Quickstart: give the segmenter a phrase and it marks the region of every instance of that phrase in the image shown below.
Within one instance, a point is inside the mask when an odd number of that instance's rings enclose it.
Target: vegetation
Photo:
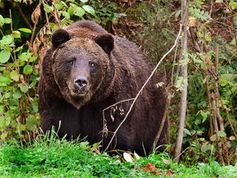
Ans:
[[[182,178],[191,176],[194,177],[227,177],[234,178],[237,173],[237,166],[221,166],[216,162],[210,160],[208,164],[200,163],[196,165],[190,165],[189,167],[175,162],[166,154],[153,154],[145,158],[138,158],[131,161],[127,158],[127,162],[121,156],[109,156],[105,153],[102,154],[98,152],[96,145],[90,147],[87,142],[69,142],[65,140],[60,140],[53,136],[42,136],[35,140],[34,143],[30,143],[26,145],[21,145],[17,142],[11,141],[11,143],[2,144],[0,148],[0,169],[1,177],[45,177],[43,176],[52,177],[128,177],[178,177]]]
[[[152,176],[158,171],[164,177],[169,169],[176,176],[186,176],[190,175],[208,177],[226,176],[230,177],[236,175],[234,166],[221,167],[220,164],[236,165],[237,155],[237,41],[236,35],[237,17],[237,4],[235,0],[225,1],[215,1],[195,0],[189,1],[188,32],[187,52],[183,55],[183,60],[179,60],[180,56],[180,45],[172,52],[159,69],[167,78],[166,90],[169,106],[167,110],[166,117],[170,124],[168,141],[169,145],[167,152],[173,153],[177,130],[178,120],[178,109],[180,98],[180,91],[187,82],[188,88],[186,126],[184,130],[183,151],[181,155],[182,164],[173,163],[168,156],[163,154],[159,155],[154,154],[131,163],[125,163],[119,158],[87,151],[93,149],[83,142],[75,144],[64,140],[60,141],[53,138],[41,138],[32,143],[22,146],[17,142],[29,140],[36,135],[39,121],[38,106],[37,83],[39,79],[39,71],[42,58],[50,43],[50,36],[56,28],[65,26],[77,20],[86,19],[92,19],[99,23],[112,33],[124,36],[140,44],[145,53],[153,63],[157,63],[162,56],[172,45],[179,28],[181,13],[179,1],[169,0],[165,1],[161,0],[142,1],[124,0],[115,1],[95,0],[91,1],[85,0],[57,0],[49,1],[41,0],[37,1],[29,0],[14,0],[10,1],[0,1],[0,144],[0,174],[7,177],[16,176],[34,176],[51,175],[56,177],[62,175],[92,177],[119,176],[130,175],[134,177],[139,176]],[[184,63],[188,65],[188,81],[180,75],[180,66]],[[145,171],[148,163],[155,167],[155,171]],[[8,143],[13,138],[17,140],[12,143]],[[185,164],[192,165],[189,169]],[[197,163],[201,161],[209,164]]]

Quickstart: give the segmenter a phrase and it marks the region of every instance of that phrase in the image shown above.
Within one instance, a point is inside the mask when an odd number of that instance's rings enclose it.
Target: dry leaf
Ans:
[[[168,165],[172,163],[170,162],[172,161],[164,159],[163,162]]]
[[[156,175],[161,175],[161,174],[160,170],[155,167],[152,163],[147,163],[146,166],[145,166],[141,169],[146,172],[150,172]]]
[[[140,156],[136,153],[134,153],[134,158],[135,160],[139,160],[140,158]]]
[[[36,7],[31,16],[31,18],[33,22],[34,23],[38,23],[39,18],[41,15],[41,3],[39,3]]]
[[[133,160],[132,156],[128,153],[124,152],[123,154],[123,158],[124,158],[126,162],[133,162]]]
[[[166,173],[166,176],[170,176],[169,177],[173,176],[173,174],[174,174],[172,170],[168,170]]]

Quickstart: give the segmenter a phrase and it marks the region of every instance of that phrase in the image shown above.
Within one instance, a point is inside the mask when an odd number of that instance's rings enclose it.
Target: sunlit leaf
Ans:
[[[26,84],[20,83],[22,84],[18,84],[18,86],[23,93],[24,93],[28,92],[29,88]]]
[[[15,81],[19,81],[20,76],[18,72],[16,71],[12,71],[10,74],[11,79]]]
[[[231,1],[229,4],[229,6],[232,8],[230,9],[236,10],[237,8],[237,2]]]
[[[0,86],[7,86],[12,82],[10,78],[4,76],[0,76]]]
[[[87,0],[79,0],[83,3],[87,3],[89,1]]]
[[[76,7],[74,10],[74,13],[73,14],[79,17],[81,17],[85,14],[85,10],[80,7]]]
[[[45,12],[49,13],[53,12],[53,7],[50,6],[46,4],[44,4],[44,8]]]
[[[0,52],[0,63],[4,63],[8,62],[9,58],[10,60],[11,52],[8,50],[3,50],[1,51]]]
[[[24,52],[25,53],[21,53],[18,57],[20,60],[24,61],[28,61],[30,59],[31,55],[30,53]]]
[[[226,137],[226,135],[225,131],[221,131],[217,132],[217,134],[218,136],[224,138],[222,137]]]
[[[14,39],[12,35],[7,35],[3,36],[3,37],[0,42],[2,45],[9,45],[14,42]]]
[[[85,11],[92,15],[95,15],[95,11],[94,8],[90,7],[92,6],[86,5],[84,5],[82,6]]]
[[[31,34],[33,32],[28,28],[19,28],[18,30],[25,33]]]
[[[30,65],[26,65],[25,67],[24,65],[23,72],[24,74],[28,75],[32,73],[33,71],[33,67]]]
[[[12,34],[13,38],[21,38],[21,33],[18,31],[12,31]]]
[[[18,99],[22,96],[22,94],[18,89],[17,91],[13,93],[13,98],[17,100]]]
[[[8,24],[12,23],[12,19],[8,18],[4,18],[4,23],[7,24]]]
[[[1,14],[0,16],[0,27],[2,27],[3,26],[5,21],[4,20],[3,16]]]

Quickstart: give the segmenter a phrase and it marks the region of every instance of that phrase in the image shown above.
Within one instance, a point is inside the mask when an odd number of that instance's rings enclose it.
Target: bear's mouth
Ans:
[[[72,97],[79,98],[85,97],[87,95],[88,91],[86,90],[81,91],[81,90],[72,89],[71,91],[70,89],[70,93]]]

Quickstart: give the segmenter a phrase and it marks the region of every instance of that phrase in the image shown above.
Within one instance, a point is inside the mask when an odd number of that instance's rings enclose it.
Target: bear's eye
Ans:
[[[67,64],[69,64],[71,67],[75,62],[76,60],[77,59],[73,58],[69,60],[68,59]]]
[[[95,62],[89,61],[90,70],[92,73],[96,73],[98,68],[97,69],[98,64]]]
[[[89,65],[93,68],[97,67],[96,66],[96,63],[91,61],[89,61]]]

